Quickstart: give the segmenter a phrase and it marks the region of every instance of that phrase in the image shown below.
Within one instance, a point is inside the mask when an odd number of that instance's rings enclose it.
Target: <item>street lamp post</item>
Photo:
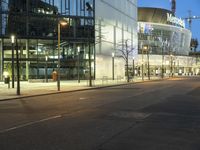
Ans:
[[[142,73],[142,81],[144,81],[144,66],[143,53],[143,48],[142,51],[142,71],[141,69]]]
[[[45,77],[47,83],[48,81],[48,56],[45,56],[45,63],[46,61],[45,68]]]
[[[77,47],[78,53],[78,72],[77,70],[78,74],[78,83],[80,83],[80,47],[79,46]]]
[[[14,48],[15,36],[13,35],[11,36],[12,50],[12,88],[14,88]]]
[[[135,64],[134,60],[135,58],[133,56],[132,60],[133,58],[133,78],[134,80],[135,72]]]
[[[114,81],[114,61],[115,53],[113,51],[112,56],[112,78]]]
[[[90,37],[89,40],[89,44],[88,42],[89,46],[89,54],[88,52],[89,58],[89,86],[92,87],[92,68],[91,64],[92,66],[91,57],[91,50]]]
[[[57,68],[58,66],[57,71],[57,90],[60,91],[60,27],[61,25],[59,21],[58,23],[58,61]]]
[[[173,66],[173,74],[175,77],[176,69],[176,60],[174,60],[173,63],[174,63]]]
[[[92,66],[91,57],[91,27],[92,23],[90,20],[88,24],[89,26],[87,31],[88,31],[87,35],[88,33],[88,39],[89,53],[88,51],[89,57],[89,86],[92,87],[92,68],[91,64]],[[92,5],[88,2],[84,3],[86,4],[86,10],[87,10],[90,17],[92,16],[92,11],[94,14],[94,10]]]
[[[144,51],[147,51],[148,50],[148,46],[146,45],[144,45],[142,49],[142,79],[144,82],[144,62],[143,57]]]
[[[148,64],[147,63],[148,67],[148,80],[150,80],[150,69],[149,56],[149,50],[147,50],[147,54]]]
[[[170,72],[172,78],[173,76],[173,55],[171,53],[170,58]]]
[[[164,43],[162,43],[162,63],[161,72],[162,70],[161,74],[162,80],[164,77],[164,55],[163,51]]]
[[[58,24],[58,61],[57,68],[58,66],[57,71],[57,90],[60,91],[60,36],[61,24],[63,26],[67,25],[67,22],[63,21],[60,21],[59,19]]]
[[[16,42],[16,61],[17,75],[17,95],[20,95],[20,73],[19,66],[20,68],[19,63],[19,55],[18,46],[18,42],[17,38],[15,38]]]

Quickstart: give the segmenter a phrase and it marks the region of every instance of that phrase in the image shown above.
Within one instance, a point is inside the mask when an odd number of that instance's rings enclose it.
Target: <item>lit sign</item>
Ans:
[[[178,25],[184,28],[185,28],[185,24],[184,20],[180,19],[176,17],[172,16],[172,14],[167,13],[167,21],[174,24]]]

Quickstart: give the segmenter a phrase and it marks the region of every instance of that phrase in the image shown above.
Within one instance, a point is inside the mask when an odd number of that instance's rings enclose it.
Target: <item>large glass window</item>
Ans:
[[[164,53],[165,54],[169,54],[173,53],[175,55],[187,55],[189,54],[190,40],[191,35],[189,31],[185,29],[180,28],[167,25],[154,24],[148,23],[142,23],[142,22],[138,24],[139,26],[138,36],[139,40],[139,49],[141,50],[143,45],[149,45],[151,53],[152,54],[160,54]]]
[[[11,42],[9,38],[13,33],[17,38],[18,44],[18,48],[20,52],[20,69],[21,79],[27,79],[27,72],[29,72],[29,79],[41,79],[45,77],[46,70],[47,68],[48,78],[51,78],[51,73],[57,69],[58,57],[58,23],[60,20],[64,20],[69,24],[60,27],[60,36],[61,40],[60,44],[61,56],[61,79],[77,79],[78,65],[79,64],[80,77],[86,80],[89,66],[89,46],[90,46],[92,69],[94,70],[94,33],[94,0],[19,0],[5,0],[0,2],[0,35],[3,40],[3,58],[2,63],[5,70],[8,70],[11,63]],[[78,55],[77,49],[78,45],[80,48],[80,52]]]
[[[15,34],[21,37],[29,36],[30,37],[39,38],[43,37],[48,38],[50,37],[55,38],[57,37],[57,28],[58,20],[63,20],[64,19],[68,22],[68,26],[67,31],[64,35],[65,37],[69,37],[73,38],[77,36],[83,38],[88,35],[87,28],[91,26],[94,33],[94,0],[32,0],[28,1],[20,0],[9,0],[11,1],[4,0],[6,1],[1,1],[0,6],[1,11],[0,18],[0,35],[6,35]],[[62,33],[66,32],[63,29]]]

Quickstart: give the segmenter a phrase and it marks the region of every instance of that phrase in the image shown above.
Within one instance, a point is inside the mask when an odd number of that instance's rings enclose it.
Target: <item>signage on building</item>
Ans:
[[[167,21],[174,24],[179,26],[185,28],[185,21],[179,18],[172,16],[172,14],[167,13]]]

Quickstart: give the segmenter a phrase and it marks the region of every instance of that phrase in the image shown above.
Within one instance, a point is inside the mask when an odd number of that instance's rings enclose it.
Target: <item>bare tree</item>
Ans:
[[[127,82],[130,82],[129,73],[129,59],[133,57],[134,51],[136,50],[130,43],[129,45],[129,41],[128,39],[126,40],[121,44],[118,44],[119,49],[118,47],[117,50],[117,57],[119,57],[123,58],[123,59],[125,62],[125,67],[127,79]]]
[[[103,31],[105,30],[101,29],[106,27],[106,25],[103,25],[99,23],[97,24],[95,24],[95,33],[99,33],[97,34],[95,34],[95,45],[99,44],[105,41],[106,41],[106,35],[110,33]]]

